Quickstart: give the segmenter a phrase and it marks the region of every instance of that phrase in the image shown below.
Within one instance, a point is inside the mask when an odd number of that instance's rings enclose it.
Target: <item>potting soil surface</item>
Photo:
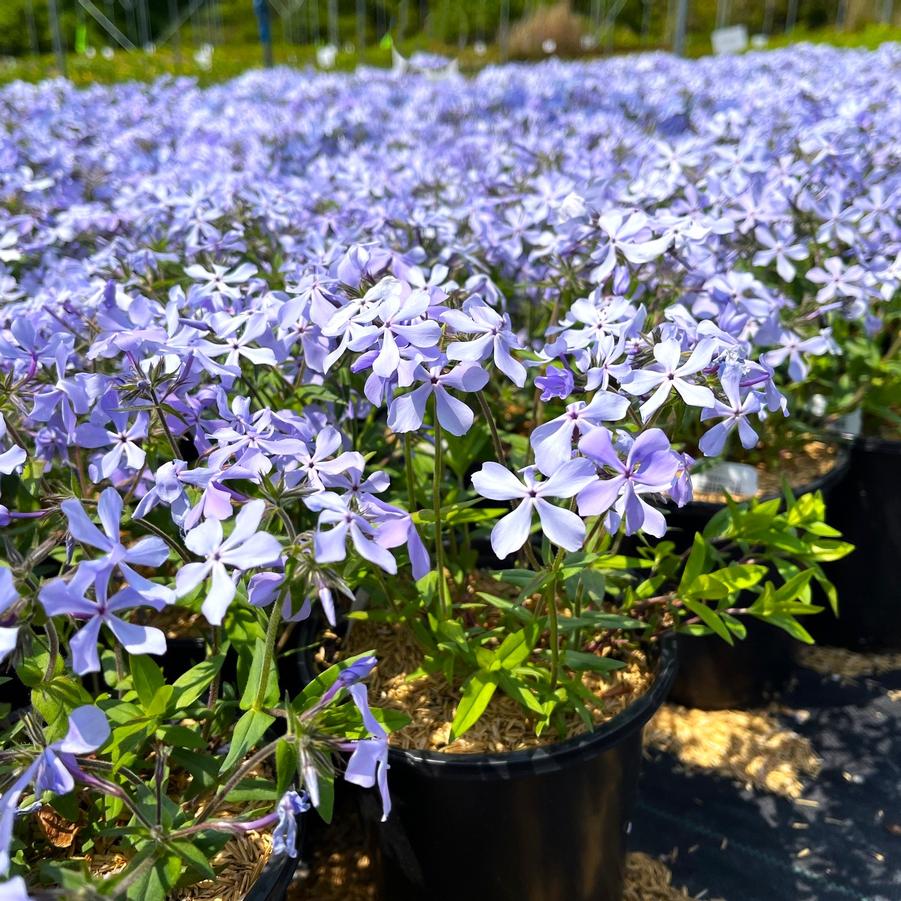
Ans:
[[[674,884],[686,887],[691,895],[720,896],[730,901],[847,901],[896,901],[901,898],[901,658],[818,649],[796,672],[791,685],[767,716],[782,724],[787,733],[806,739],[820,761],[818,774],[799,772],[801,791],[793,798],[742,779],[733,766],[698,767],[695,760],[682,761],[676,752],[650,749],[643,766],[640,798],[632,835],[632,848],[663,859],[671,870]],[[741,753],[741,736],[736,737],[735,754],[723,756],[734,761]]]

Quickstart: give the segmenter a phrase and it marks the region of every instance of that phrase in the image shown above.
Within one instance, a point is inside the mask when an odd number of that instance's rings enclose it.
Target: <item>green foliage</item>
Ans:
[[[123,50],[89,15],[78,13],[75,0],[58,0],[62,39],[67,55],[67,74],[77,85],[153,79],[165,74],[188,75],[205,84],[226,80],[263,63],[256,22],[250,0],[218,0],[209,16],[204,8],[181,29],[177,37],[151,53]],[[352,70],[361,60],[369,65],[391,66],[391,49],[378,46],[387,32],[405,56],[422,49],[458,58],[462,71],[473,71],[502,58],[498,39],[501,22],[501,2],[484,3],[480,0],[430,1],[421,16],[422,5],[392,0],[366,3],[366,47],[362,58],[355,47],[358,31],[355,0],[340,0],[337,26],[339,51],[334,65],[337,70]],[[0,5],[0,54],[11,58],[0,62],[0,83],[16,80],[37,81],[55,75],[47,0],[5,0]],[[768,44],[775,47],[803,40],[872,48],[901,36],[898,26],[853,21],[847,30],[836,30],[826,0],[808,0],[800,5],[797,25],[790,35],[783,34],[788,0],[774,5],[773,23],[776,29]],[[615,27],[610,31],[602,19],[596,48],[587,53],[623,52],[671,46],[671,24],[662,5],[653,4],[646,18],[642,0],[629,0],[618,10]],[[316,65],[316,46],[330,39],[326,4],[320,0],[314,15],[310,1],[296,15],[283,17],[271,8],[275,63],[296,66]],[[697,0],[690,7],[687,55],[696,56],[711,52],[709,36],[717,21],[715,0]],[[169,27],[169,0],[147,0],[151,41],[159,41]],[[733,10],[733,23],[744,22],[752,33],[764,31],[764,4],[748,3]],[[113,8],[113,23],[137,46],[142,46],[137,22],[117,3]],[[524,0],[512,0],[508,5],[511,26],[535,7]],[[572,8],[590,27],[594,8],[590,0],[574,0]],[[96,51],[92,58],[74,52],[79,22],[85,29],[87,46]],[[196,50],[206,42],[215,46],[210,67],[204,67],[195,57]],[[487,52],[478,55],[472,47],[477,40],[487,43]],[[106,46],[114,51],[108,60],[99,51]]]

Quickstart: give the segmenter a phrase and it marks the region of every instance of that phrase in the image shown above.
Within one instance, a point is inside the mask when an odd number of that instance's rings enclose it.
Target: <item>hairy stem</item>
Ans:
[[[259,680],[253,705],[253,709],[260,710],[263,706],[272,664],[275,654],[275,648],[278,630],[280,624],[284,590],[273,602],[266,633],[264,655],[261,667]],[[289,581],[286,577],[286,587]]]
[[[200,812],[194,824],[196,826],[208,819],[222,803],[227,796],[240,782],[250,772],[275,752],[279,739],[266,745],[245,761],[242,765],[222,787],[218,790],[214,796]]]
[[[46,683],[51,681],[54,676],[60,648],[58,634],[52,619],[48,616],[45,626],[45,631],[48,639],[49,655],[47,666],[42,681]]]
[[[557,599],[558,574],[565,553],[562,547],[558,552],[551,571],[552,577],[547,592],[547,608],[549,624],[549,637],[551,653],[551,691],[555,690],[559,676],[559,666],[560,646],[558,620]]]
[[[489,426],[496,455],[500,464],[508,466],[505,452],[495,420],[483,391],[481,390],[475,393],[484,417]]]
[[[404,449],[405,471],[408,499],[408,512],[412,513],[416,507],[415,492],[415,483],[413,465],[413,443],[411,433],[406,432],[403,437]]]
[[[141,526],[166,542],[181,558],[185,562],[191,562],[191,557],[184,547],[170,535],[146,519],[140,520]]]
[[[438,576],[438,605],[440,613],[443,618],[448,618],[451,613],[445,577],[441,509],[441,486],[443,462],[442,429],[439,421],[436,406],[434,425],[435,449],[435,462],[433,470],[433,483],[434,537],[437,570]]]

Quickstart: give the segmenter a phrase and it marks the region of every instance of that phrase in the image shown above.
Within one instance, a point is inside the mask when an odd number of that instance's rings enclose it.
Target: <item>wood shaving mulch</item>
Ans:
[[[667,704],[659,711],[646,727],[646,741],[650,746],[673,754],[685,765],[716,771],[741,783],[794,799],[799,798],[805,787],[805,779],[814,777],[819,773],[822,763],[808,740],[783,726],[773,717],[763,712],[729,710],[721,711],[705,711]]]
[[[171,901],[242,901],[267,864],[271,854],[272,838],[270,833],[251,832],[238,836],[234,836],[210,862],[217,873],[216,880],[204,880],[170,895]],[[88,862],[91,873],[99,878],[109,878],[124,869],[128,862],[126,857],[118,853],[91,857]]]
[[[435,675],[409,680],[408,676],[421,666],[422,654],[409,630],[357,621],[349,636],[347,654],[375,648],[380,662],[369,678],[370,698],[374,705],[407,713],[413,719],[410,724],[390,736],[391,744],[399,748],[438,750],[449,753],[484,753],[512,751],[561,741],[556,732],[537,737],[531,724],[524,716],[522,707],[498,689],[482,717],[465,735],[449,743],[451,725],[460,694],[458,687],[449,686],[442,676]],[[594,673],[583,674],[583,682],[603,703],[603,709],[592,711],[595,722],[600,724],[618,714],[648,689],[653,680],[645,656],[639,652],[632,652],[625,667],[605,677]],[[586,731],[582,720],[574,713],[567,723],[565,739]]]
[[[798,656],[798,660],[800,664],[823,675],[834,675],[851,679],[864,676],[875,675],[901,670],[901,652],[864,653],[838,648],[819,646],[800,646]]]
[[[784,477],[795,490],[804,487],[825,476],[840,464],[839,446],[819,441],[810,441],[799,451],[784,449],[779,451],[778,466],[760,463],[755,466],[758,474],[758,488],[755,497],[760,498],[767,496],[781,495]],[[725,503],[725,498],[721,492],[695,492],[694,501],[712,503]],[[746,496],[736,495],[735,500],[747,499]]]
[[[262,833],[252,832],[233,837],[210,862],[217,873],[216,880],[204,880],[173,894],[170,901],[242,901],[261,874],[269,859],[272,847],[272,837],[270,832]]]

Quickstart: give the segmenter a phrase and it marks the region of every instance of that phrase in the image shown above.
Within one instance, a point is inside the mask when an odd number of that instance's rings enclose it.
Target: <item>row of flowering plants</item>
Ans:
[[[898,223],[887,213],[899,188],[890,171],[893,48],[872,55],[813,50],[689,65],[660,55],[600,64],[488,70],[472,81],[256,74],[203,92],[186,81],[75,91],[61,82],[0,92],[2,359],[0,645],[9,678],[0,765],[0,865],[9,895],[92,886],[109,895],[161,899],[216,875],[210,862],[231,836],[274,828],[274,850],[293,857],[308,807],[330,820],[336,777],[375,790],[381,816],[391,820],[389,743],[416,714],[365,690],[385,636],[403,634],[417,649],[416,677],[437,677],[454,705],[444,746],[491,718],[495,697],[509,699],[535,739],[550,744],[610,718],[591,679],[611,679],[641,650],[652,672],[664,634],[675,631],[742,641],[749,616],[809,642],[805,621],[836,596],[823,565],[849,553],[816,492],[725,503],[701,534],[667,534],[667,514],[693,500],[692,473],[719,459],[774,460],[820,425],[824,362],[849,358],[839,338],[885,335],[897,302]],[[67,823],[75,838],[54,846],[47,818]],[[125,868],[101,879],[96,862],[119,853]]]

